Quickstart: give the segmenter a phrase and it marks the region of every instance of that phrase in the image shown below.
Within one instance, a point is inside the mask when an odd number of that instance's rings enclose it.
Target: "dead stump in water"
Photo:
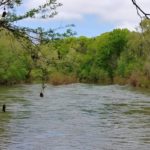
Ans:
[[[6,112],[6,106],[7,105],[3,104],[2,109],[3,112]]]

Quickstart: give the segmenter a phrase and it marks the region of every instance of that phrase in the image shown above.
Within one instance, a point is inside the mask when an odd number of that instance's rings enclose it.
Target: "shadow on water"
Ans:
[[[125,112],[126,115],[150,115],[150,107],[140,107],[142,108],[132,109],[131,109]]]

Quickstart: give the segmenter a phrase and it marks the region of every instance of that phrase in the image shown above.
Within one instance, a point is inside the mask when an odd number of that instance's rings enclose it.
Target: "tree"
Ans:
[[[49,0],[45,3],[41,5],[36,8],[31,9],[21,15],[14,12],[16,11],[13,10],[17,10],[22,4],[23,0],[1,0],[0,5],[0,9],[4,9],[3,10],[0,21],[0,31],[2,31],[2,29],[5,33],[9,33],[13,34],[14,38],[16,38],[21,44],[23,49],[25,49],[31,56],[31,57],[36,64],[37,62],[37,60],[42,59],[39,57],[40,49],[37,43],[40,43],[44,41],[46,41],[46,39],[54,38],[57,34],[55,34],[53,30],[44,31],[42,28],[33,29],[28,27],[23,27],[15,25],[14,22],[29,18],[37,18],[35,17],[42,18],[51,18],[55,16],[57,14],[56,9],[58,7],[62,5],[55,0]],[[43,70],[44,69],[40,66],[36,65],[39,69]],[[40,55],[41,57],[43,56],[41,55]]]
[[[48,71],[47,69],[50,63],[50,62],[49,58],[44,55],[43,54],[42,50],[40,45],[46,42],[52,41],[60,39],[74,35],[74,34],[70,28],[74,25],[68,25],[63,28],[68,29],[64,32],[66,33],[59,33],[58,30],[59,28],[54,29],[50,29],[46,31],[40,27],[36,28],[34,28],[14,25],[16,21],[20,21],[29,18],[33,18],[31,19],[38,18],[45,19],[54,17],[57,13],[56,9],[62,5],[61,3],[57,2],[57,0],[48,0],[44,3],[36,8],[31,9],[22,14],[15,13],[14,9],[15,10],[16,10],[22,5],[24,1],[22,0],[1,0],[0,4],[0,8],[2,12],[3,10],[0,20],[0,32],[2,31],[6,31],[7,33],[11,33],[19,42],[24,50],[29,53],[30,56],[33,62],[34,66],[41,73],[42,87],[42,88],[46,87],[44,85]],[[33,67],[29,67],[29,70],[27,75],[29,78],[32,68]],[[29,64],[30,66],[30,63],[26,63]]]
[[[31,63],[30,59],[31,60],[30,56],[27,52],[23,50],[20,44],[17,40],[13,38],[13,35],[9,34],[5,31],[1,31],[0,35],[0,84],[11,84],[18,83],[21,81],[26,80],[26,75],[27,75],[29,70],[29,66],[32,67]]]
[[[128,37],[129,31],[126,29],[120,30],[122,29],[116,29],[111,32],[106,34],[105,37],[103,34],[103,42],[101,42],[101,44],[99,48],[99,51],[97,52],[97,56],[95,60],[97,66],[98,66],[102,69],[103,69],[108,72],[108,74],[111,80],[113,81],[113,79],[114,73],[117,67],[117,60],[120,56],[121,52],[124,51],[124,50],[126,46],[128,41]]]

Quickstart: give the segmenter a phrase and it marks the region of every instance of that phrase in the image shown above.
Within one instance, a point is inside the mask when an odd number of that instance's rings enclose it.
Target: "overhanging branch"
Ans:
[[[141,18],[145,17],[146,19],[150,19],[150,14],[145,12],[137,3],[136,0],[132,0],[133,5],[136,7],[137,13],[140,17]]]

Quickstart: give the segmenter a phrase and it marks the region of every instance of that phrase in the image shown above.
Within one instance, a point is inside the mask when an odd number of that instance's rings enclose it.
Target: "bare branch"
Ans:
[[[150,19],[150,14],[145,12],[146,11],[142,10],[142,8],[137,4],[136,0],[132,0],[133,5],[135,5],[137,12],[138,16],[142,19],[144,16],[146,19]]]

